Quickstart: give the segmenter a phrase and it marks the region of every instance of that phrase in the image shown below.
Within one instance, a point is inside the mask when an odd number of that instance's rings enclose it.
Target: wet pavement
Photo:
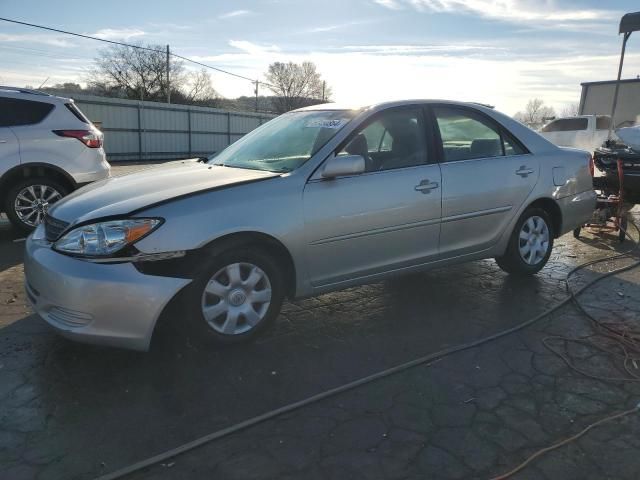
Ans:
[[[608,255],[620,246],[611,238],[587,237],[579,242],[567,235],[558,240],[549,265],[533,279],[514,279],[504,273],[490,260],[414,275],[286,304],[274,329],[254,344],[229,348],[207,347],[172,335],[165,322],[182,322],[182,312],[175,307],[169,310],[148,354],[80,345],[58,337],[27,309],[22,288],[22,243],[14,243],[15,233],[0,221],[0,479],[92,479],[241,421],[401,363],[514,326],[566,298],[564,276],[574,265]],[[130,476],[134,478],[488,478],[511,469],[535,451],[575,433],[595,421],[640,402],[640,382],[604,382],[579,375],[545,347],[541,340],[550,335],[579,336],[592,332],[591,324],[570,304],[519,333],[368,384],[234,434]],[[636,479],[640,470],[640,412],[599,427],[578,440],[541,458],[512,478]],[[640,268],[604,280],[581,298],[587,309],[599,318],[636,322],[640,308]],[[607,357],[570,344],[565,353],[580,366],[603,375],[621,375]],[[575,285],[603,271],[632,261],[624,259],[579,273]]]

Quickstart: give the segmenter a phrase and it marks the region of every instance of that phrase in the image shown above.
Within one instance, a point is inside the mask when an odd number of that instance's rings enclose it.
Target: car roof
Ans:
[[[16,98],[28,100],[40,101],[48,103],[68,103],[72,101],[71,99],[56,96],[37,90],[18,87],[4,86],[0,86],[0,97],[11,98]]]
[[[421,104],[444,103],[454,105],[478,107],[493,109],[491,105],[475,102],[464,102],[440,99],[407,99],[405,100],[397,100],[363,104],[333,103],[326,103],[313,105],[301,108],[293,111],[343,110],[349,110],[362,111],[372,109],[376,110],[399,106]]]
[[[408,99],[361,105],[356,105],[332,103],[320,104],[302,108],[294,111],[350,110],[354,110],[363,113],[367,112],[372,114],[388,108],[400,106],[422,104],[440,104],[466,107],[483,113],[492,118],[500,124],[525,145],[530,152],[535,153],[539,153],[551,151],[557,151],[558,147],[523,124],[512,118],[496,110],[491,106],[480,103],[472,102],[465,102],[437,99]]]

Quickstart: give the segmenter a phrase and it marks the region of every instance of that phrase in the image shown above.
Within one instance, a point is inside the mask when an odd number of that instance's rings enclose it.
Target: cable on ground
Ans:
[[[631,362],[636,370],[640,364],[640,330],[634,330],[622,322],[602,322],[589,313],[579,301],[577,296],[584,291],[584,287],[575,291],[571,289],[570,280],[573,274],[587,266],[627,257],[640,246],[625,229],[624,234],[635,244],[629,250],[613,256],[588,262],[577,267],[568,273],[565,282],[569,297],[581,313],[592,321],[596,334],[574,338],[558,335],[542,338],[543,345],[554,354],[558,356],[571,369],[582,375],[592,379],[609,382],[633,382],[640,381],[640,376],[629,368]],[[565,344],[575,342],[596,349],[611,356],[623,358],[623,367],[629,377],[617,377],[594,374],[574,365],[566,354],[553,348],[550,343],[554,340],[560,340]],[[490,480],[505,480],[523,469],[534,460],[548,452],[577,440],[593,428],[602,424],[638,411],[640,407],[640,403],[633,408],[601,419],[589,425],[580,432],[551,446],[537,451],[514,469]],[[599,281],[614,274],[633,269],[640,265],[640,260],[619,269],[611,271],[598,278]],[[640,236],[640,229],[634,222],[630,221],[638,233]],[[608,341],[608,345],[602,345],[601,339]]]
[[[537,458],[548,452],[554,450],[578,439],[594,428],[603,424],[639,411],[640,409],[640,403],[632,409],[626,410],[619,413],[608,416],[591,424],[578,433],[551,446],[539,450],[530,456],[529,458],[512,470],[504,474],[492,478],[491,480],[504,480],[512,476],[522,470],[530,463]]]
[[[99,477],[95,480],[116,480],[172,458],[201,446],[277,417],[333,396],[343,393],[361,386],[420,365],[426,365],[447,356],[483,345],[524,329],[534,324],[571,302],[578,295],[596,283],[612,275],[626,271],[639,266],[640,261],[630,265],[612,270],[589,281],[577,289],[565,299],[532,318],[513,327],[477,340],[448,348],[430,354],[325,391],[304,399],[264,413],[233,425],[206,435],[184,444]],[[587,262],[574,268],[568,273],[567,277],[588,266],[628,256],[630,250],[603,259]],[[640,229],[631,222],[639,233]]]

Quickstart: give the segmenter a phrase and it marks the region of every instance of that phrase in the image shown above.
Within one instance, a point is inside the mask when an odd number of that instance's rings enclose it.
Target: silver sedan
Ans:
[[[25,264],[27,295],[37,313],[64,335],[81,341],[147,350],[158,317],[172,300],[183,302],[185,315],[175,321],[199,337],[227,343],[249,340],[264,331],[277,317],[284,298],[311,296],[408,272],[492,257],[509,274],[532,275],[544,267],[551,253],[554,239],[589,220],[596,201],[589,170],[590,155],[583,151],[558,148],[528,128],[491,108],[476,104],[424,100],[393,102],[358,108],[327,104],[290,112],[268,122],[207,161],[188,160],[158,166],[126,176],[111,178],[86,187],[55,204],[45,222],[27,240]]]

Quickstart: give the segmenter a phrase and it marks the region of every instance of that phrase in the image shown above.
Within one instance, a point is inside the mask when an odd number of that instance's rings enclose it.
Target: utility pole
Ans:
[[[166,49],[166,63],[167,97],[167,103],[170,104],[171,102],[171,92],[170,71],[170,49],[169,44],[167,44]]]
[[[323,81],[322,86],[322,98],[323,104],[325,101],[325,93],[326,81]]]
[[[255,85],[255,112],[258,112],[258,104],[259,86],[259,82],[256,78]]]

